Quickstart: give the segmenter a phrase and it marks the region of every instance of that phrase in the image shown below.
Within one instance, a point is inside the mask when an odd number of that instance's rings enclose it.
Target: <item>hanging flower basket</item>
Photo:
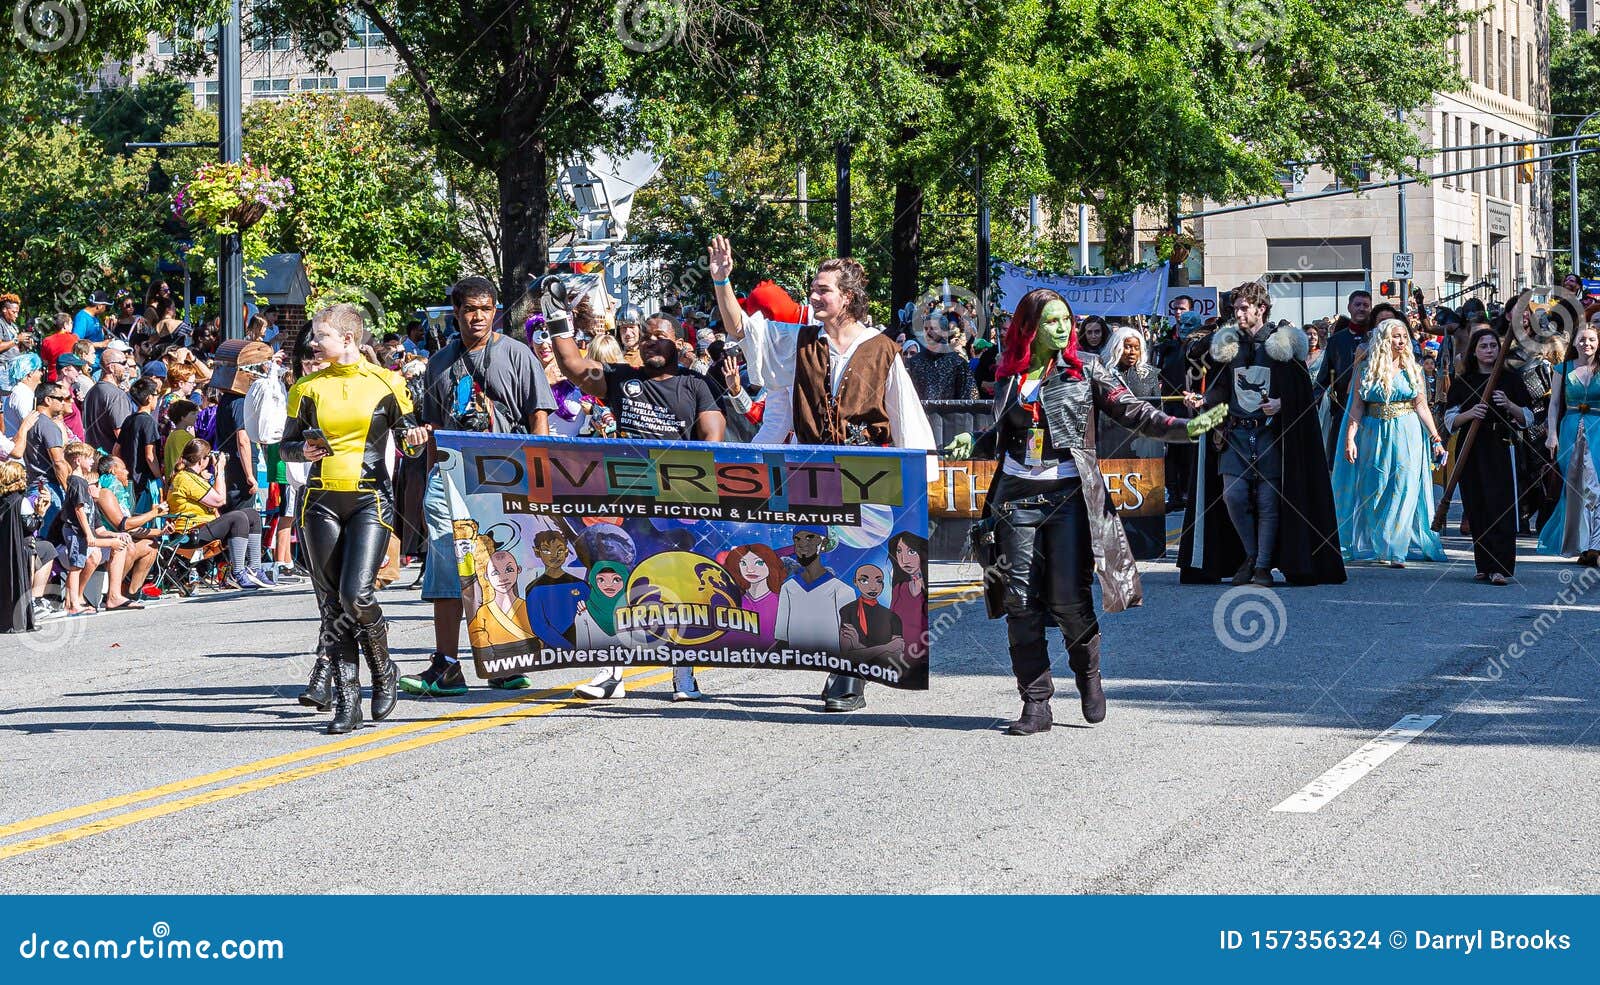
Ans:
[[[1157,257],[1180,265],[1186,262],[1198,241],[1192,234],[1181,230],[1175,232],[1168,230],[1159,234],[1155,240]]]
[[[261,221],[270,212],[277,212],[286,206],[294,191],[292,183],[288,178],[273,178],[265,167],[256,166],[246,157],[238,163],[209,163],[198,169],[192,179],[176,192],[172,206],[174,215],[193,225],[209,227],[219,234],[241,234]]]

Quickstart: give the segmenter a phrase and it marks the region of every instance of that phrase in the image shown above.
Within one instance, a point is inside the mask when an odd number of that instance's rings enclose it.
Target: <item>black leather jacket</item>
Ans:
[[[1040,390],[1041,425],[1045,427],[1048,446],[1055,451],[1096,453],[1095,424],[1096,408],[1127,429],[1164,441],[1187,441],[1186,419],[1173,418],[1131,392],[1115,371],[1096,361],[1085,361],[1083,377],[1074,381],[1064,373],[1051,373]],[[1011,452],[1020,463],[1026,447],[1028,430],[1033,426],[1031,415],[1018,399],[1019,380],[1014,377],[997,381],[995,404],[996,426],[978,440],[975,456],[1000,459]]]
[[[1133,394],[1114,371],[1096,361],[1085,360],[1083,378],[1074,380],[1063,373],[1054,373],[1041,385],[1041,423],[1045,426],[1047,443],[1062,461],[1070,456],[1079,476],[1088,517],[1096,571],[1102,590],[1102,603],[1106,612],[1116,612],[1142,604],[1142,591],[1136,563],[1119,518],[1111,505],[1105,482],[1100,479],[1095,436],[1096,409],[1130,430],[1167,442],[1188,441],[1187,419],[1174,418]],[[1033,417],[1017,400],[1019,381],[1015,378],[996,380],[996,426],[978,439],[974,456],[1000,458],[1014,450],[1020,463]],[[1012,498],[1020,483],[997,468],[985,506],[986,512]]]

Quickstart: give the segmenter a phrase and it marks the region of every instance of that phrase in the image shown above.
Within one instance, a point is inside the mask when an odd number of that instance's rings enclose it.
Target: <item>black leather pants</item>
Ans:
[[[994,505],[997,561],[1004,567],[1005,607],[1011,662],[1023,700],[1048,700],[1054,690],[1045,630],[1053,621],[1062,631],[1068,651],[1069,665],[1076,675],[1087,673],[1098,663],[1096,641],[1099,633],[1092,593],[1094,566],[1086,504],[1077,478],[1040,482],[1006,476],[1001,501]]]
[[[371,625],[382,618],[373,582],[384,560],[392,528],[392,507],[386,493],[379,491],[339,492],[307,489],[301,512],[301,532],[322,617],[324,638],[332,657],[354,658],[358,653],[355,633],[356,625]]]

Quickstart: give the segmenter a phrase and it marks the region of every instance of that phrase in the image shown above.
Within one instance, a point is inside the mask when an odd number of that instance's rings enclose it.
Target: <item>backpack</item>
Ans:
[[[274,376],[268,375],[257,379],[251,385],[247,393],[243,410],[243,425],[251,440],[258,444],[275,444],[281,442],[287,417],[287,393],[281,382]]]

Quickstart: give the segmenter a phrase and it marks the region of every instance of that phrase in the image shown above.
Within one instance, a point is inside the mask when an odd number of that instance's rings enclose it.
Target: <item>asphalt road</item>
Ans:
[[[314,628],[306,591],[220,596],[54,624],[36,637],[6,637],[0,659],[6,685],[0,715],[0,886],[9,892],[1374,892],[1594,892],[1600,889],[1600,786],[1593,781],[1600,761],[1600,575],[1524,552],[1517,583],[1504,589],[1473,582],[1465,541],[1449,538],[1450,564],[1354,569],[1346,586],[1227,594],[1223,588],[1179,586],[1171,563],[1146,564],[1146,607],[1103,619],[1109,719],[1083,727],[1060,649],[1056,731],[1027,739],[1002,736],[995,727],[1018,708],[1001,623],[985,620],[979,603],[945,604],[950,625],[933,646],[934,687],[921,693],[870,688],[868,709],[845,717],[820,713],[820,673],[703,672],[704,703],[671,704],[664,670],[621,702],[581,706],[559,699],[580,672],[542,673],[533,692],[473,691],[463,699],[405,700],[392,720],[340,740],[319,732],[325,717],[296,704]],[[432,639],[426,611],[410,592],[384,593],[404,671],[421,669]],[[1310,814],[1272,810],[1353,754],[1342,790]],[[1441,716],[1410,743],[1362,748],[1407,716]]]

